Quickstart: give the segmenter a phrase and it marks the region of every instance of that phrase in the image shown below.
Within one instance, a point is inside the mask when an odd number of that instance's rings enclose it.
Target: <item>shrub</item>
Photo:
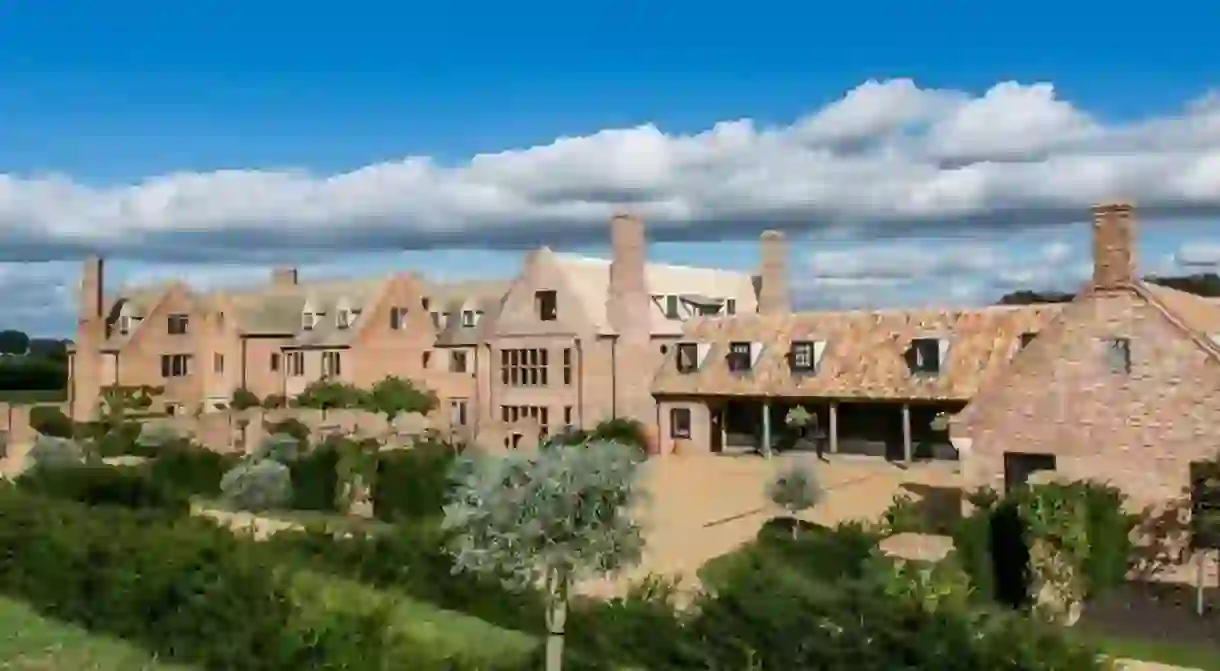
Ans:
[[[75,424],[58,406],[34,406],[30,411],[29,423],[32,428],[41,435],[63,438],[72,438],[75,433]]]
[[[265,431],[268,435],[281,434],[286,434],[297,439],[300,445],[301,450],[307,449],[311,433],[309,427],[299,420],[291,417],[278,422],[264,422],[264,427]]]
[[[287,403],[286,397],[281,394],[272,394],[263,399],[262,406],[267,409],[277,409],[286,407]]]
[[[139,425],[139,433],[134,442],[138,451],[145,453],[144,456],[154,456],[161,451],[183,443],[185,439],[176,428],[160,422],[146,422]]]
[[[336,439],[332,438],[325,441],[312,450],[288,464],[292,483],[292,509],[303,510],[332,511],[336,510],[336,495],[338,487],[338,471],[339,451],[335,443]]]
[[[383,451],[377,455],[377,472],[373,489],[373,505],[376,518],[383,521],[392,522],[434,517],[441,514],[450,485],[450,468],[457,456],[457,450],[450,444],[438,438],[418,443],[411,449]]]
[[[1088,540],[1090,550],[1084,566],[1088,594],[1092,597],[1124,584],[1134,553],[1134,543],[1131,536],[1140,521],[1139,516],[1126,513],[1123,508],[1127,498],[1119,489],[1110,485],[1092,482],[1079,483],[1086,511]]]
[[[125,420],[109,426],[99,423],[92,424],[89,432],[93,434],[93,441],[100,457],[134,456],[151,457],[156,456],[157,452],[154,448],[139,444],[138,439],[142,432],[142,424],[132,420]]]
[[[612,418],[601,422],[594,427],[587,437],[586,443],[608,442],[622,444],[637,448],[642,451],[648,450],[648,438],[646,430],[643,424],[637,420],[624,418]]]
[[[227,503],[241,510],[255,512],[287,507],[292,501],[292,484],[290,471],[284,464],[271,460],[249,460],[240,464],[225,474],[220,483],[222,499]]]
[[[31,460],[34,468],[43,469],[70,467],[83,465],[86,461],[87,455],[86,450],[76,441],[70,438],[55,437],[40,434],[36,438],[26,457]]]
[[[90,509],[74,504],[43,499],[11,490],[0,490],[0,591],[21,598],[48,615],[140,642],[170,661],[189,662],[200,668],[240,671],[294,671],[307,669],[440,668],[419,640],[413,648],[418,658],[386,659],[386,616],[393,603],[366,599],[351,587],[311,579],[309,575],[276,568],[256,542],[239,540],[222,528],[187,516],[172,521],[122,509]]]
[[[241,388],[235,389],[229,403],[230,407],[237,411],[244,411],[253,408],[260,407],[262,402],[257,395],[242,386]]]
[[[220,484],[224,474],[237,466],[241,459],[238,455],[218,453],[201,447],[187,444],[179,446],[160,452],[150,465],[151,478],[156,481],[181,492],[185,495],[197,495],[211,498],[221,494]]]
[[[385,532],[341,538],[326,530],[280,531],[266,541],[265,545],[279,557],[300,562],[317,569],[383,587],[390,587],[443,608],[466,613],[507,628],[542,634],[542,602],[539,593],[508,591],[499,580],[462,573],[454,574],[454,561],[446,551],[449,536],[441,531],[438,522],[414,521]]]
[[[22,489],[48,497],[75,501],[91,506],[118,506],[130,508],[151,508],[181,515],[189,511],[189,501],[186,496],[151,477],[147,470],[141,467],[121,466],[111,466],[104,464],[89,464],[71,468],[47,469],[33,469],[22,475],[17,482]]]
[[[302,451],[302,441],[289,433],[277,432],[266,437],[252,455],[254,460],[272,460],[286,465],[296,460]]]

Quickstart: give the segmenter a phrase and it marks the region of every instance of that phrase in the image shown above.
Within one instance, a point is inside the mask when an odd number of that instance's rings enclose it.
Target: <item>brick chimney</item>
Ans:
[[[104,260],[97,256],[92,256],[83,261],[79,292],[78,323],[74,339],[75,350],[69,358],[69,411],[72,418],[81,421],[92,419],[97,411],[100,397],[102,374],[102,357],[101,348],[107,336],[105,295]]]
[[[1100,289],[1119,288],[1132,283],[1136,278],[1136,225],[1133,205],[1129,203],[1115,202],[1096,205],[1093,209],[1093,258],[1094,262],[1093,285]]]
[[[651,394],[651,376],[654,371],[648,363],[653,360],[651,342],[651,299],[646,279],[647,247],[645,223],[638,217],[627,214],[618,214],[611,219],[611,237],[613,256],[609,271],[609,295],[607,299],[607,311],[610,324],[617,334],[614,371],[615,414],[620,417],[635,419],[649,425],[655,422],[655,402]]]
[[[784,314],[792,311],[790,297],[788,277],[788,265],[789,249],[784,235],[781,231],[770,230],[762,233],[759,240],[760,250],[760,285],[758,293],[758,312],[762,314]]]
[[[78,317],[81,321],[92,320],[103,317],[105,308],[104,299],[104,260],[97,256],[90,256],[83,262],[79,299]]]
[[[298,270],[294,267],[277,267],[272,270],[271,275],[271,281],[274,286],[295,286],[298,282]]]

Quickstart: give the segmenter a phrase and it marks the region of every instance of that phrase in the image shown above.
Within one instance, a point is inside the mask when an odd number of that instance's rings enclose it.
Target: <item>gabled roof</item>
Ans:
[[[881,311],[813,312],[776,315],[745,314],[734,317],[699,318],[689,323],[679,342],[702,343],[706,352],[698,370],[682,374],[676,367],[677,347],[671,347],[655,377],[652,391],[658,395],[716,395],[951,400],[970,400],[984,381],[1004,367],[1019,348],[1022,334],[1039,332],[1062,311],[1063,305],[1000,306],[972,309]],[[917,375],[910,372],[905,356],[916,338],[938,338],[946,343],[945,357],[938,375]],[[793,341],[825,342],[817,373],[795,375],[789,367],[789,350]],[[760,357],[749,372],[730,372],[726,359],[731,342],[753,342],[762,347]]]
[[[500,281],[469,281],[450,283],[429,283],[426,290],[432,304],[431,309],[441,313],[441,327],[437,335],[437,346],[470,346],[478,344],[499,316],[505,296],[512,283]],[[473,327],[465,326],[462,321],[462,311],[482,312],[482,316]]]
[[[712,298],[733,298],[739,301],[755,296],[754,279],[749,273],[717,269],[649,263],[645,266],[647,289],[653,295],[687,295],[705,300]],[[608,318],[607,303],[610,293],[610,260],[565,253],[552,253],[555,265],[567,278],[572,291],[577,295],[594,328],[603,334],[614,333]],[[650,310],[652,333],[656,335],[677,335],[682,332],[683,322],[668,319],[658,310]]]

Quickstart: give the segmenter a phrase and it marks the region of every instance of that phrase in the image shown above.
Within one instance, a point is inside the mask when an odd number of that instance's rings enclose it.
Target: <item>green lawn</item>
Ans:
[[[159,663],[148,653],[122,641],[92,634],[78,627],[45,618],[24,604],[5,598],[0,598],[0,670],[7,671],[187,671],[188,667]]]
[[[1220,658],[1214,649],[1195,648],[1176,643],[1152,640],[1137,640],[1117,637],[1113,638],[1082,633],[1082,638],[1099,648],[1104,654],[1114,658],[1132,659],[1207,671],[1220,671]]]
[[[0,403],[21,404],[48,403],[59,403],[67,400],[67,389],[63,390],[0,390]]]

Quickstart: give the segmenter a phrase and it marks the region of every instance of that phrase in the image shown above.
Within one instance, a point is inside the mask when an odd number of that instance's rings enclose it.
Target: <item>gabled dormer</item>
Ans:
[[[700,369],[711,349],[711,345],[706,343],[682,342],[675,345],[675,359],[677,371],[684,374],[694,373]]]
[[[322,313],[311,298],[305,302],[302,309],[301,322],[301,329],[305,331],[312,331],[315,327]]]
[[[352,307],[350,302],[345,296],[337,303],[335,311],[335,324],[337,329],[344,330],[349,329],[354,325],[355,319],[355,312]]]
[[[816,375],[820,371],[822,359],[827,345],[825,340],[812,339],[792,340],[787,357],[789,368],[792,373],[800,375]]]
[[[128,336],[136,329],[141,322],[142,318],[135,306],[130,301],[124,301],[120,307],[118,315],[115,321],[114,328],[120,336]]]
[[[726,363],[730,372],[737,373],[746,373],[753,370],[760,358],[764,347],[763,343],[744,341],[734,341],[729,343],[726,358]]]
[[[949,339],[941,336],[923,336],[912,339],[905,353],[905,357],[909,370],[914,375],[931,376],[940,375],[947,363],[947,357],[950,343]]]

